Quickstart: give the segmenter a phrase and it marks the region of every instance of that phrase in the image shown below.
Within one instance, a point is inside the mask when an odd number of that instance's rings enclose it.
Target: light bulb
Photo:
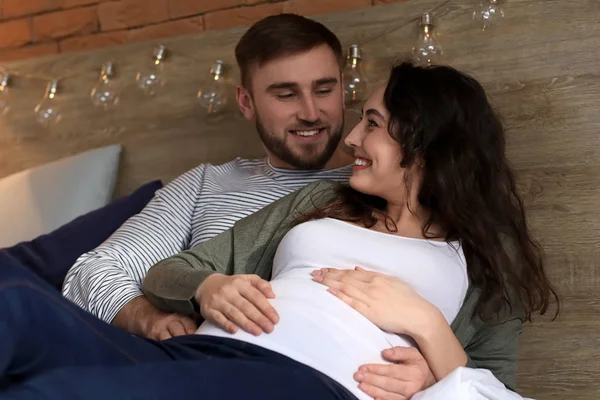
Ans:
[[[118,94],[115,88],[114,81],[114,67],[112,63],[108,62],[102,66],[100,76],[96,84],[91,91],[90,96],[94,106],[102,108],[106,110],[117,104],[119,100]]]
[[[443,55],[443,50],[435,31],[435,27],[432,21],[432,16],[428,13],[424,13],[420,18],[418,28],[417,40],[412,51],[415,62],[420,65],[426,65],[439,64]]]
[[[226,83],[223,76],[224,66],[222,60],[217,60],[212,66],[210,70],[210,78],[204,83],[202,88],[198,91],[197,95],[200,105],[205,113],[210,114],[218,114],[224,109],[227,103],[227,90]]]
[[[485,0],[477,6],[472,15],[474,20],[478,23],[482,31],[495,26],[499,24],[504,17],[504,11],[501,6],[502,0]]]
[[[141,88],[146,95],[154,95],[158,89],[165,85],[164,70],[164,64],[167,53],[165,46],[160,45],[154,49],[151,63],[137,73],[136,79],[140,88]]]
[[[361,63],[362,59],[362,54],[358,45],[351,45],[348,50],[347,61],[343,73],[345,100],[346,105],[350,105],[362,102],[367,90],[366,81],[362,71]]]
[[[49,126],[59,122],[61,118],[61,111],[59,107],[58,90],[58,80],[52,80],[47,86],[44,96],[40,103],[37,104],[34,110],[36,115],[36,120],[45,127],[49,127]]]
[[[0,81],[0,115],[3,116],[7,114],[9,110],[10,106],[10,99],[11,95],[10,93],[11,91],[8,86],[10,78],[8,73],[4,72]]]

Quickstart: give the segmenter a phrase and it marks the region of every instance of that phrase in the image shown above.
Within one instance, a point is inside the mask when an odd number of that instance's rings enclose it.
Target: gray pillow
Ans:
[[[16,173],[0,180],[0,247],[8,247],[22,241],[28,241],[52,231],[79,216],[106,205],[112,198],[118,173],[121,145],[113,145],[88,151]]]

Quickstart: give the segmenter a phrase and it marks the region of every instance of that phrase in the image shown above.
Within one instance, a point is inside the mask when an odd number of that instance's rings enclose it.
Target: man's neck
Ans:
[[[354,161],[354,156],[347,151],[349,150],[344,150],[341,146],[336,151],[326,164],[324,165],[322,169],[331,169],[340,168],[352,164]],[[267,150],[267,157],[270,163],[273,167],[285,169],[297,170],[299,169],[274,156]]]
[[[346,166],[354,162],[354,156],[346,151],[342,147],[338,147],[338,148],[334,154],[326,164],[325,163],[324,169],[328,169],[339,168]]]

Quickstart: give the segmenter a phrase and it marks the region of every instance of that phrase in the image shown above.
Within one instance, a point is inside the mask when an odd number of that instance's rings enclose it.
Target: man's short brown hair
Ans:
[[[342,49],[340,41],[335,34],[321,23],[295,14],[284,13],[267,17],[257,22],[248,29],[236,46],[235,55],[240,71],[242,85],[249,90],[249,76],[253,68],[259,67],[265,63],[286,55],[291,55],[308,51],[320,45],[329,45],[342,67]]]

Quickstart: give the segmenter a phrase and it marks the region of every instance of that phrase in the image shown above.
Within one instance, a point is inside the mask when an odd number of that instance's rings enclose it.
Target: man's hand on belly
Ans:
[[[240,275],[230,276],[219,274],[213,274],[204,280],[197,290],[195,296],[200,308],[200,312],[205,319],[215,324],[230,333],[237,332],[238,327],[257,336],[264,332],[269,333],[273,331],[275,325],[279,320],[279,316],[268,300],[275,297],[270,283],[255,275]]]
[[[435,378],[422,354],[415,348],[396,347],[382,351],[383,357],[393,363],[388,365],[378,364],[374,364],[364,365],[355,373],[354,377],[359,383],[359,388],[372,397],[383,400],[407,400],[417,393],[430,387],[436,382]]]

